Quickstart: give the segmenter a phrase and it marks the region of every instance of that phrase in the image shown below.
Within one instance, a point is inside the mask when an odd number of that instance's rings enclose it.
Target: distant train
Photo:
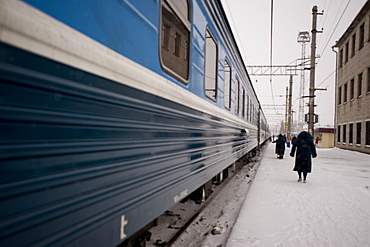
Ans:
[[[221,4],[220,0],[74,0],[52,1],[30,0],[0,0],[0,246],[115,246],[138,233],[165,211],[195,191],[203,190],[214,177],[221,179],[223,172],[235,162],[265,142],[270,136],[269,128]]]

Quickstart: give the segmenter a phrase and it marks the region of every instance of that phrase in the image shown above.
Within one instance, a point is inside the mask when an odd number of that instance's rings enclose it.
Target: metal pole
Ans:
[[[289,90],[287,86],[286,89],[286,106],[285,117],[284,128],[284,132],[287,136],[288,132],[288,114],[289,106],[288,108],[289,102],[288,103],[289,99],[289,95],[288,94]]]
[[[338,127],[337,123],[338,123],[337,117],[338,105],[338,98],[339,96],[337,95],[338,91],[338,52],[334,50],[335,46],[332,46],[332,51],[336,53],[336,57],[335,74],[335,108],[334,125],[335,134],[334,139],[334,146],[338,146],[336,145],[337,141],[337,137],[338,133],[337,127]]]
[[[301,43],[302,47],[301,60],[302,58],[301,67],[300,90],[299,93],[300,98],[299,102],[299,106],[298,121],[299,131],[303,130],[304,123],[305,119],[304,115],[305,113],[304,109],[305,107],[305,101],[303,97],[305,94],[305,70],[304,70],[306,58],[306,44],[310,42],[310,36],[309,31],[300,31],[297,39],[298,43]]]
[[[291,74],[289,84],[289,97],[288,114],[288,124],[287,139],[289,140],[291,132],[292,122],[292,91],[293,77]]]
[[[258,112],[257,118],[258,116],[257,121],[258,128],[257,131],[257,139],[258,143],[257,148],[258,152],[260,149],[260,143],[261,127],[260,114],[262,110],[262,109],[260,106]]]
[[[318,33],[317,29],[317,15],[322,15],[322,13],[317,14],[317,6],[315,5],[312,10],[312,16],[313,14],[312,23],[312,29],[311,56],[310,77],[309,98],[309,112],[308,131],[312,136],[313,138],[314,134],[314,111],[315,103],[314,99],[315,95],[314,96],[315,90],[315,69],[316,47],[316,33]]]

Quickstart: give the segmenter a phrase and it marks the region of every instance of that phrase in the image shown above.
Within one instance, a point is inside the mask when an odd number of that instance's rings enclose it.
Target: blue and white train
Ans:
[[[220,0],[65,0],[61,1],[39,0],[0,0],[0,246],[116,246],[138,232],[172,206],[206,184],[236,161],[262,144],[270,137],[269,129],[222,7]]]

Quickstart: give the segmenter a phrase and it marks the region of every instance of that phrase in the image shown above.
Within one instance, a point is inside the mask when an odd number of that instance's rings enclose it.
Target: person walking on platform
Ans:
[[[286,140],[280,133],[276,142],[275,154],[276,153],[279,159],[283,159],[283,158],[285,151],[285,144]]]
[[[294,165],[293,171],[297,171],[299,178],[298,177],[298,182],[302,182],[302,172],[303,174],[303,182],[306,183],[307,173],[311,173],[312,166],[311,155],[314,159],[317,155],[315,145],[314,145],[312,136],[307,132],[303,130],[293,142],[293,146],[290,155],[292,157],[294,157],[296,151],[295,167]]]

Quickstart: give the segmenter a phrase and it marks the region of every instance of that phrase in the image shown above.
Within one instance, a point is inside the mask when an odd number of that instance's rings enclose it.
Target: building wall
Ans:
[[[318,148],[330,148],[334,147],[334,133],[324,133],[323,132],[322,137],[318,144]]]
[[[335,139],[337,147],[347,149],[370,153],[370,8],[365,8],[366,12],[364,13],[362,8],[362,14],[357,16],[340,40],[337,45],[338,49],[338,79],[336,104],[337,126]],[[369,1],[365,6],[369,6]]]
[[[317,128],[316,130],[315,128],[314,138],[314,142],[316,146],[316,148],[333,148],[335,145],[335,141],[334,143],[335,137],[334,129],[330,128],[330,130],[322,130],[321,128]]]

